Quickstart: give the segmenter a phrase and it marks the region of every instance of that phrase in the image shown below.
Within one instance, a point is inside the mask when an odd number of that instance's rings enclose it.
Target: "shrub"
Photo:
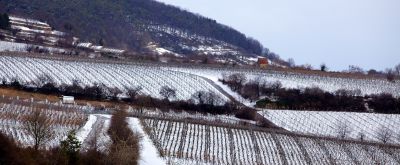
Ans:
[[[140,156],[139,151],[140,153],[140,141],[141,137],[135,133],[128,127],[128,123],[126,121],[127,113],[121,110],[115,112],[111,119],[111,124],[108,133],[110,135],[112,142],[108,159],[108,162],[115,164],[137,164]]]
[[[245,107],[246,108],[243,108],[239,110],[235,113],[235,117],[242,119],[249,120],[257,121],[256,120],[256,114],[257,112],[253,109]]]

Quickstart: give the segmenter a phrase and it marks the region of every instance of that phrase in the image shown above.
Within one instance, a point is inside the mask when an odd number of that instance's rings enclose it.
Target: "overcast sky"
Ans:
[[[277,53],[284,59],[293,58],[297,64],[309,63],[318,68],[321,63],[326,63],[331,70],[342,70],[347,69],[349,64],[355,64],[365,69],[369,69],[373,68],[382,70],[388,67],[392,67],[396,64],[400,63],[400,0],[158,0],[216,20],[221,23],[228,25],[260,41],[264,46]]]

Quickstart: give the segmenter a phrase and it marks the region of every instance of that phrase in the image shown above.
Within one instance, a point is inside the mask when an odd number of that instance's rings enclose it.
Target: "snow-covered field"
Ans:
[[[177,112],[173,110],[166,112],[159,109],[144,109],[140,110],[129,107],[128,112],[134,115],[146,117],[150,117],[172,119],[182,120],[189,119],[193,119],[201,121],[212,122],[222,123],[229,124],[238,124],[247,123],[256,124],[256,122],[251,120],[240,119],[236,117],[233,114],[231,115],[224,114],[220,115],[207,114],[196,112],[191,112],[191,113],[184,111],[179,111]]]
[[[400,143],[400,130],[398,129],[400,125],[400,115],[388,114],[357,113],[351,112],[328,112],[306,111],[276,110],[264,110],[259,113],[261,114],[275,124],[288,130],[301,133],[312,134],[325,136],[338,137],[344,133],[347,138],[360,139],[363,135],[364,140],[380,142],[381,133],[388,133],[389,136],[388,143]]]
[[[232,69],[227,68],[223,69],[209,68],[200,68],[192,67],[194,68],[182,67],[174,67],[165,67],[166,70],[170,70],[193,74],[205,77],[217,83],[219,77],[221,79],[223,74],[228,74],[242,73],[247,76],[248,80],[254,79],[258,77],[265,81],[270,82],[280,81],[285,88],[295,88],[314,87],[318,87],[329,92],[333,92],[339,89],[356,90],[360,90],[362,95],[368,94],[372,94],[389,93],[395,96],[400,96],[400,81],[393,83],[389,82],[384,79],[361,79],[349,78],[329,77],[325,76],[309,75],[297,73],[292,73],[276,71],[267,71],[269,70],[261,71],[257,70],[253,71],[237,69],[232,68]]]
[[[212,126],[162,120],[148,119],[144,119],[145,126],[150,130],[149,137],[154,141],[155,145],[165,156],[168,162],[178,162],[186,164],[211,164],[243,164],[247,165],[254,164],[330,164],[334,162],[338,164],[399,164],[399,158],[397,154],[399,149],[395,148],[340,141],[334,141],[280,134],[273,133]]]
[[[27,49],[29,46],[38,47],[42,49],[46,49],[49,50],[50,53],[61,53],[65,52],[65,50],[60,48],[49,47],[43,46],[33,45],[22,43],[11,42],[5,41],[0,41],[0,52],[9,51],[23,52],[27,52]]]
[[[141,140],[140,165],[152,164],[243,164],[247,165],[254,164],[330,164],[334,162],[338,164],[400,164],[400,148],[396,147],[382,146],[360,143],[355,143],[336,140],[331,140],[259,131],[198,124],[187,122],[175,122],[167,120],[149,119],[142,119],[142,123],[138,118],[127,118],[128,126],[135,132],[141,134]],[[95,137],[98,150],[107,151],[111,140],[107,132],[110,124],[111,115],[97,114],[84,115],[85,107],[49,105],[3,100],[0,105],[0,130],[15,139],[24,146],[32,145],[32,140],[21,126],[25,115],[30,114],[34,108],[44,109],[56,131],[56,137],[46,147],[53,147],[58,145],[60,140],[64,138],[70,130],[77,129],[77,137],[82,143],[82,149],[90,147]],[[369,116],[373,121],[377,119]]]
[[[65,138],[69,131],[75,130],[81,127],[85,122],[87,116],[83,112],[85,107],[73,107],[53,105],[46,105],[31,103],[23,103],[14,101],[12,102],[1,100],[0,107],[0,131],[11,137],[17,141],[23,146],[31,146],[34,144],[33,137],[27,133],[24,125],[28,116],[34,112],[32,111],[41,109],[44,114],[49,118],[47,122],[50,124],[55,136],[48,142],[46,143],[46,147],[53,147],[58,145],[60,141]]]
[[[163,70],[156,66],[111,64],[101,63],[79,62],[49,60],[34,58],[11,57],[7,56],[0,56],[0,79],[10,82],[15,78],[24,84],[32,84],[41,76],[46,75],[52,78],[57,85],[66,84],[72,84],[73,80],[78,80],[83,85],[89,86],[96,83],[104,85],[111,88],[115,87],[124,92],[131,88],[139,87],[143,88],[140,92],[147,95],[158,98],[162,98],[159,92],[163,86],[167,86],[176,90],[176,100],[186,100],[191,98],[193,94],[199,91],[207,91],[215,93],[219,97],[221,104],[229,99],[201,77],[190,74],[180,72]]]
[[[111,143],[111,140],[107,132],[109,128],[110,122],[112,115],[95,114],[91,114],[88,120],[84,126],[80,129],[78,131],[76,135],[78,140],[82,142],[82,148],[84,149],[90,147],[92,141],[96,138],[96,144],[99,150],[103,152],[107,152],[109,147]],[[140,122],[137,118],[127,118],[127,122],[129,127],[133,132],[138,133],[142,137],[140,143],[141,147],[140,154],[140,158],[139,165],[161,165],[166,164],[165,160],[160,156],[158,151],[149,137],[145,132]]]
[[[0,41],[0,51],[18,51],[25,52],[27,49],[28,45],[23,43],[19,43],[3,41]]]
[[[58,146],[60,141],[64,139],[70,131],[75,130],[77,139],[82,143],[82,149],[88,149],[94,145],[93,142],[96,142],[96,146],[99,151],[107,152],[111,143],[111,140],[107,132],[110,124],[111,115],[96,114],[92,114],[88,116],[81,112],[84,111],[83,107],[75,108],[52,105],[44,105],[32,104],[33,106],[22,104],[16,104],[16,101],[11,103],[0,103],[0,131],[6,135],[14,139],[23,146],[33,146],[33,138],[25,131],[24,126],[25,118],[36,109],[42,109],[49,118],[49,120],[55,135],[50,141],[46,143],[46,147],[49,148]],[[130,128],[135,132],[140,134],[142,136],[141,145],[141,158],[139,163],[142,165],[159,165],[166,164],[165,160],[160,156],[158,151],[149,137],[143,129],[141,124],[137,118],[128,118],[127,120]]]

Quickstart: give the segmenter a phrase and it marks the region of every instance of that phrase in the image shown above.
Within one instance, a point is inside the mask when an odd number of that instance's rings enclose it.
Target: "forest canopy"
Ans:
[[[7,12],[39,19],[45,21],[59,29],[66,31],[82,38],[81,39],[97,43],[102,40],[109,46],[131,49],[138,49],[143,46],[142,41],[146,38],[142,31],[139,31],[138,27],[146,27],[150,25],[155,25],[166,26],[179,29],[191,34],[219,40],[235,46],[247,53],[262,54],[263,47],[257,40],[250,38],[236,30],[230,27],[221,24],[211,19],[183,10],[179,8],[152,0],[123,0],[115,1],[93,0],[88,1],[84,0],[73,0],[69,1],[59,0],[42,0],[38,1],[24,0],[4,0],[0,2],[0,12]],[[157,43],[161,43],[166,47],[175,47],[177,40],[160,37],[155,33],[149,32],[151,39]]]

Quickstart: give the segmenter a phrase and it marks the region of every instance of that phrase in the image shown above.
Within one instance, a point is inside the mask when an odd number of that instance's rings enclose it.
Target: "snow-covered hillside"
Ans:
[[[225,55],[239,55],[240,53],[237,47],[234,46],[225,42],[210,38],[194,34],[180,29],[167,26],[146,26],[148,27],[144,30],[154,33],[159,37],[164,37],[177,38],[177,43],[176,47],[172,49],[161,53],[172,53],[176,50],[182,51],[187,51],[194,52],[198,54],[211,55],[218,55],[216,56]],[[151,49],[159,53],[161,52],[156,50],[166,49],[164,48],[160,47],[157,49]]]
[[[137,87],[142,87],[141,93],[152,96],[156,98],[162,98],[159,92],[164,85],[176,90],[176,100],[186,100],[191,98],[194,93],[201,91],[213,92],[220,97],[218,101],[222,104],[229,99],[216,88],[201,77],[194,75],[180,72],[164,70],[152,65],[147,66],[143,65],[130,65],[99,63],[62,61],[48,60],[36,58],[26,58],[18,57],[0,56],[0,79],[10,82],[15,79],[24,84],[35,84],[39,77],[45,75],[51,77],[57,85],[66,84],[72,84],[73,80],[78,80],[83,85],[90,86],[96,84],[102,84],[111,88],[115,87],[125,92],[129,89]]]
[[[129,127],[133,131],[141,135],[141,147],[139,164],[143,165],[164,164],[236,164],[240,165],[263,164],[352,164],[399,164],[400,160],[399,148],[395,146],[389,146],[312,137],[308,136],[300,136],[295,134],[256,129],[244,129],[235,125],[228,126],[215,124],[211,126],[212,122],[206,122],[202,124],[188,120],[170,120],[166,115],[164,120],[158,117],[136,118],[129,117],[126,119]],[[82,142],[82,150],[86,149],[92,145],[92,138],[96,137],[98,150],[107,153],[111,140],[107,132],[110,125],[111,115],[101,114],[94,114],[86,115],[87,111],[94,113],[91,107],[35,103],[23,101],[0,99],[0,130],[24,146],[32,145],[32,139],[21,126],[25,115],[29,115],[36,107],[41,107],[49,117],[56,135],[53,140],[48,143],[46,147],[55,147],[67,134],[69,130],[77,129],[77,139]],[[382,118],[366,116],[370,120],[378,121]],[[386,116],[385,120],[394,120]],[[399,126],[397,119],[394,126]],[[321,129],[329,129],[327,126]],[[362,117],[352,114],[351,116]]]
[[[280,81],[285,88],[295,88],[314,87],[318,87],[329,92],[333,92],[340,89],[355,90],[360,90],[362,95],[371,94],[389,93],[395,96],[400,96],[400,81],[393,83],[388,81],[384,79],[367,79],[345,78],[323,76],[300,74],[302,73],[293,73],[277,71],[263,70],[264,71],[256,70],[252,71],[248,70],[234,69],[236,68],[228,69],[204,68],[200,68],[192,67],[194,68],[180,67],[167,67],[164,69],[183,72],[205,77],[212,80],[217,83],[219,77],[221,79],[223,74],[227,74],[242,73],[247,76],[248,80],[259,78],[268,82]]]
[[[349,112],[326,112],[304,111],[278,110],[264,110],[259,113],[269,120],[279,126],[291,131],[302,133],[324,136],[339,137],[343,135],[347,138],[350,138],[359,140],[361,139],[369,141],[382,142],[382,136],[387,133],[387,142],[400,144],[400,131],[398,128],[400,125],[400,115],[388,114],[357,113]]]

